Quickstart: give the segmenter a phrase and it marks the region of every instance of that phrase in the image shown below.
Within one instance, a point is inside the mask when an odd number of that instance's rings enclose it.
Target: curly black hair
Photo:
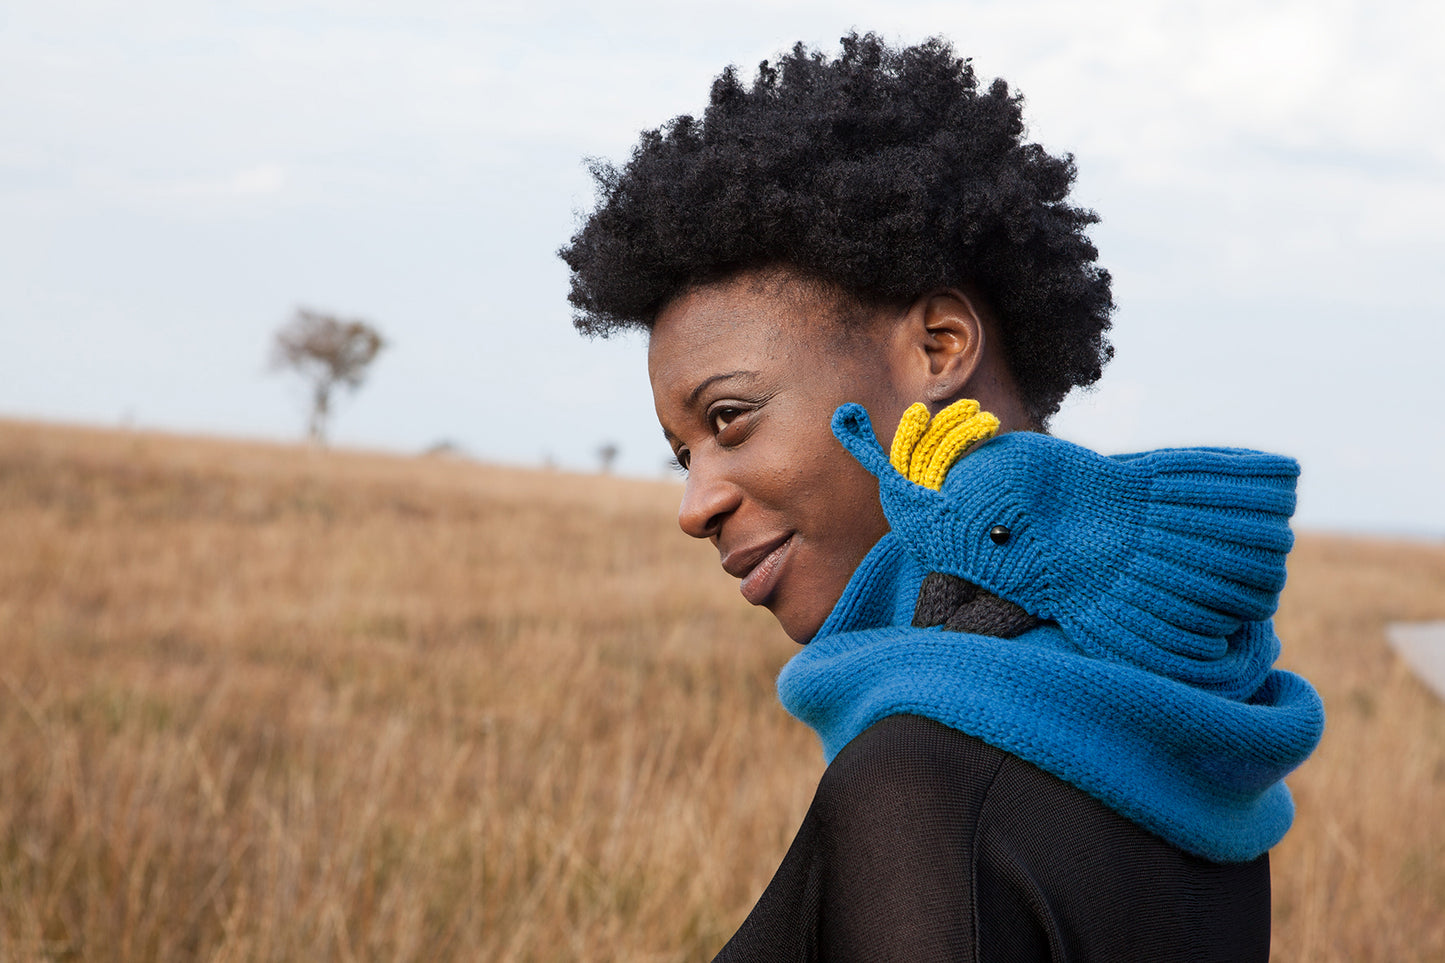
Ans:
[[[873,34],[844,36],[840,56],[833,60],[799,43],[775,64],[763,61],[749,89],[730,66],[714,82],[702,121],[686,114],[645,133],[622,168],[600,160],[589,164],[598,188],[598,206],[559,254],[572,270],[571,301],[578,330],[603,336],[619,328],[650,328],[658,312],[683,290],[755,268],[783,267],[835,287],[866,305],[908,302],[929,290],[957,285],[978,292],[1001,323],[1006,358],[1029,412],[1042,426],[1072,387],[1093,384],[1113,352],[1105,337],[1113,305],[1109,274],[1094,263],[1098,253],[1083,231],[1098,215],[1065,202],[1075,171],[1072,155],[1052,156],[1037,144],[1023,142],[1022,98],[1000,78],[981,92],[972,65],[941,38],[895,50]]]

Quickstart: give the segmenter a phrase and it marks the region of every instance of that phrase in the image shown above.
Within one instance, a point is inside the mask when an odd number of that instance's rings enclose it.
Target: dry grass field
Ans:
[[[388,457],[0,421],[0,961],[705,960],[741,920],[786,849],[823,766],[814,736],[777,706],[772,678],[794,649],[765,613],[745,606],[708,547],[681,536],[673,523],[677,486],[491,468],[456,460]],[[1331,719],[1321,751],[1290,780],[1301,814],[1274,858],[1276,960],[1445,960],[1445,709],[1387,651],[1382,628],[1389,620],[1445,618],[1445,548],[1303,536],[1279,618],[1286,665],[1307,674],[1322,691]]]

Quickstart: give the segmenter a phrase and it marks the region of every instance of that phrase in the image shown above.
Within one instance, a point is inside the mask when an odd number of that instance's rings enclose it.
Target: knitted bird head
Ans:
[[[1294,539],[1287,523],[1294,506],[1298,463],[1287,457],[1240,449],[1192,448],[1107,457],[1042,433],[1016,432],[983,441],[961,458],[955,452],[935,478],[914,469],[938,460],[933,453],[918,459],[899,455],[929,435],[915,411],[900,426],[891,463],[877,442],[866,409],[847,403],[835,411],[831,428],[844,447],[879,480],[881,501],[893,533],[925,569],[965,578],[1040,618],[1055,621],[1083,651],[1207,688],[1248,691],[1278,652],[1242,651],[1242,626],[1272,616],[1285,580],[1285,559]],[[911,476],[936,486],[910,481],[896,466],[906,465]]]

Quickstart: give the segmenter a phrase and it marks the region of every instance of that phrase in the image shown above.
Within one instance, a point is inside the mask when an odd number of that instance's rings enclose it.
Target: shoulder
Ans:
[[[970,736],[920,716],[891,716],[872,725],[841,750],[822,777],[809,812],[816,835],[816,854],[827,877],[887,882],[887,888],[871,891],[870,900],[892,891],[892,898],[917,898],[921,894],[949,894],[949,911],[970,914],[977,834],[994,782],[1010,756]]]
[[[892,886],[918,914],[929,898],[947,893],[957,936],[966,931],[979,959],[1104,958],[1123,948],[1125,958],[1262,960],[1269,945],[1270,886],[1267,856],[1246,864],[1215,864],[1192,855],[1155,836],[1076,787],[1011,754],[930,719],[896,715],[877,722],[841,751],[825,774],[814,803],[830,867]]]
[[[1072,786],[1005,752],[927,718],[902,715],[882,719],[854,739],[831,763],[788,855],[745,923],[716,959],[731,961],[858,959],[926,961],[1010,961],[1071,958],[1102,959],[1252,960],[1267,957],[1269,938],[1268,861],[1223,867],[1197,859],[1152,836]]]
[[[998,773],[1012,756],[975,738],[929,718],[910,715],[892,715],[874,723],[845,746],[827,769],[818,787],[820,801],[853,808],[863,802],[887,808],[913,808],[932,800],[970,798],[981,802]]]

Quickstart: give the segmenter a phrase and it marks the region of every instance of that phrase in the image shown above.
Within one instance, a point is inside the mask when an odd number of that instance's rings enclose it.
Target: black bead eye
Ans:
[[[1011,537],[1011,532],[1009,528],[1003,525],[996,525],[990,530],[989,535],[992,542],[997,545],[1003,545],[1008,542]]]

